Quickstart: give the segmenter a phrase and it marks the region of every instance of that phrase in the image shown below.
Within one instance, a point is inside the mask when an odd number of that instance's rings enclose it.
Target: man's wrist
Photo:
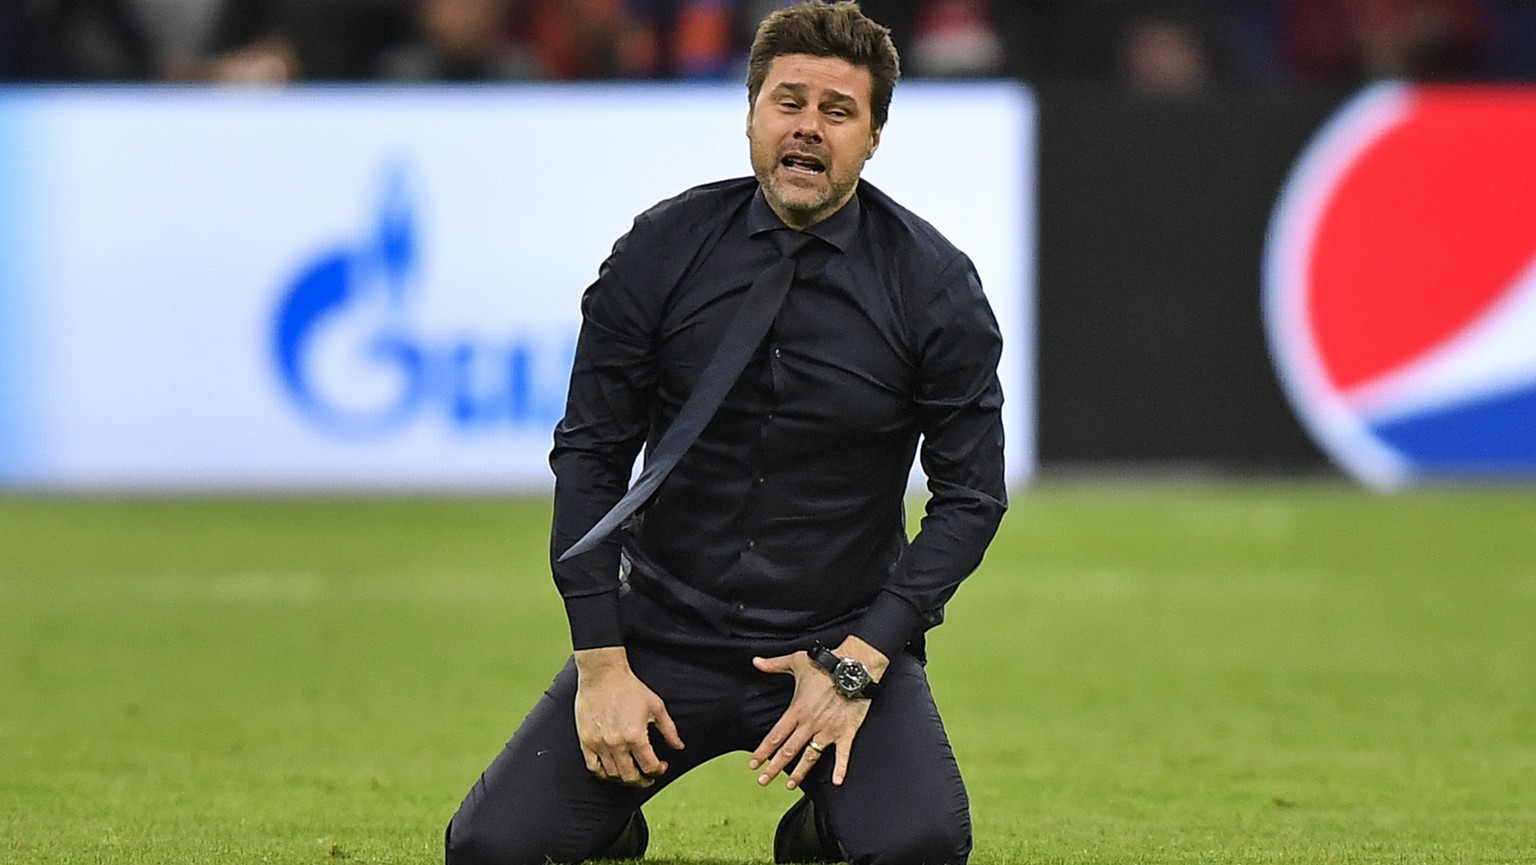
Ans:
[[[626,672],[630,670],[625,647],[621,645],[578,650],[573,653],[580,678],[589,680],[614,673]]]
[[[874,681],[878,682],[883,676],[890,663],[890,659],[883,653],[864,640],[854,635],[849,635],[832,651],[839,656],[853,659],[863,664]]]
[[[854,657],[841,655],[817,641],[807,651],[813,663],[828,674],[837,693],[845,699],[854,700],[874,699],[881,687],[868,667],[860,660]]]

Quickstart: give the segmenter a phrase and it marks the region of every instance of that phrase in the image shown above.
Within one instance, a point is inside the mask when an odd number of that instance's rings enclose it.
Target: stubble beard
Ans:
[[[769,201],[776,205],[775,209],[794,216],[794,222],[802,228],[827,217],[851,195],[859,180],[857,172],[848,181],[840,182],[832,176],[831,164],[827,165],[824,177],[826,184],[807,200],[805,187],[781,184],[776,173],[780,168],[781,153],[759,154],[754,143],[753,154],[754,172]]]

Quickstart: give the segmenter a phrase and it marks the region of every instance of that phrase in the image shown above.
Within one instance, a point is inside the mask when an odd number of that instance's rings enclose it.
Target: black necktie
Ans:
[[[795,257],[811,240],[813,236],[783,228],[769,234],[783,256],[753,281],[694,389],[651,454],[639,478],[623,497],[579,540],[559,557],[559,561],[590,551],[647,502],[704,429],[762,341],[781,306],[795,274]]]

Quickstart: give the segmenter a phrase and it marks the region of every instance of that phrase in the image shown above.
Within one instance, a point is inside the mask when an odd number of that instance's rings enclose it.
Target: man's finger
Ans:
[[[597,774],[602,778],[606,780],[618,780],[620,776],[617,762],[611,754],[607,753],[602,753],[597,755],[598,763],[598,769]]]
[[[799,760],[786,781],[786,788],[792,790],[797,788],[814,766],[818,763],[825,749],[812,739],[801,752]]]
[[[624,754],[617,760],[618,780],[627,786],[642,787],[650,786],[653,782],[637,764],[636,759],[630,754]]]
[[[780,748],[776,750],[768,761],[758,779],[759,784],[765,786],[773,780],[780,772],[785,770],[794,759],[802,754],[811,740],[809,734],[796,730]]]
[[[835,760],[832,775],[832,782],[834,786],[841,786],[846,776],[851,748],[848,743],[842,743],[835,747],[833,756]]]
[[[670,716],[663,705],[658,705],[652,720],[668,745],[676,750],[682,751],[685,747],[674,721]]]
[[[647,740],[631,750],[632,759],[629,761],[637,766],[639,771],[646,776],[657,776],[663,774],[668,769],[668,764],[659,758]]]
[[[596,752],[587,746],[583,745],[581,749],[584,761],[589,772],[600,777],[603,775],[603,768]]]
[[[772,728],[752,754],[749,763],[749,768],[756,769],[768,762],[779,746],[787,742],[796,724],[786,718],[782,719]]]
[[[787,673],[793,671],[791,662],[795,655],[791,654],[769,658],[753,657],[753,664],[759,671],[769,673]]]

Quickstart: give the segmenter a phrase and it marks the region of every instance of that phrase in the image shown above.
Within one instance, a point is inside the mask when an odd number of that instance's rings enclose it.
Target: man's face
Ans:
[[[791,54],[774,57],[754,103],[748,108],[747,127],[753,169],[773,210],[787,225],[799,229],[817,223],[838,210],[852,196],[865,163],[879,145],[879,130],[872,128],[871,99],[873,80],[870,70],[838,58]]]

